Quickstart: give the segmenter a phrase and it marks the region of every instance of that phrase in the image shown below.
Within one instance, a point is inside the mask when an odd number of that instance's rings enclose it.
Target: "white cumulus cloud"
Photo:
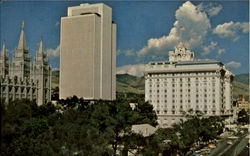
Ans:
[[[135,56],[135,54],[134,49],[124,50],[122,50],[118,49],[116,53],[118,55],[125,55],[127,57]]]
[[[45,50],[45,54],[46,53],[48,57],[53,58],[61,56],[60,55],[60,45],[59,45],[54,49],[50,49],[52,48]]]
[[[117,72],[115,73],[120,74],[128,74],[136,76],[141,76],[139,77],[143,76],[143,72],[145,68],[145,65],[143,64],[138,64],[134,65],[128,65],[122,66],[117,68]]]
[[[211,42],[210,45],[206,46],[203,47],[203,52],[201,54],[202,56],[209,55],[207,54],[211,53],[212,50],[214,50],[217,44],[217,42]]]
[[[226,50],[224,49],[218,49],[218,52],[216,58],[219,58],[220,57],[222,53],[226,53]]]
[[[241,67],[241,63],[240,62],[230,61],[232,62],[228,62],[226,65],[226,67],[230,68],[231,69],[236,69]]]
[[[213,30],[213,34],[215,34],[219,36],[221,38],[233,38],[233,40],[234,42],[238,40],[239,38],[239,34],[240,32],[244,33],[248,33],[249,31],[249,22],[236,22],[230,21],[230,22],[222,24],[217,25]]]
[[[202,3],[197,6],[201,11],[205,11],[210,17],[218,15],[221,10],[222,10],[222,6],[221,5],[217,5],[217,6],[212,3],[207,4],[209,5],[205,5]]]
[[[175,14],[176,20],[168,35],[160,37],[161,38],[152,38],[148,40],[147,45],[137,52],[137,54],[140,58],[147,57],[155,57],[160,58],[169,56],[168,55],[168,51],[173,50],[176,45],[180,42],[183,42],[187,47],[192,49],[195,48],[200,48],[202,45],[204,39],[208,31],[211,26],[210,21],[206,13],[202,11],[196,6],[191,3],[192,2],[187,1],[181,6],[177,9]]]

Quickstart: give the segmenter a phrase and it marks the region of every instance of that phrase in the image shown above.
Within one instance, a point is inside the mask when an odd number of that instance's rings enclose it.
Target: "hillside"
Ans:
[[[51,85],[52,89],[53,88],[59,87],[59,77],[60,73],[59,75],[59,70],[56,70],[52,71]]]
[[[235,75],[234,81],[233,84],[233,95],[234,97],[238,97],[238,95],[243,95],[248,98],[249,98],[249,74],[238,74],[240,75]]]
[[[117,74],[116,76],[117,80],[117,84],[116,88],[117,92],[124,93],[131,93],[144,94],[144,77],[138,77],[127,74]],[[233,95],[235,98],[239,95],[241,94],[245,96],[245,97],[249,97],[249,75],[247,74],[238,74],[240,75],[236,75],[233,84]],[[58,86],[59,82],[59,72],[58,70],[52,72],[52,88],[54,88]]]
[[[240,83],[249,85],[249,74],[238,74],[240,75],[235,75],[234,81],[240,82]]]
[[[117,92],[122,92],[122,93],[126,92],[127,94],[127,92],[140,94],[144,94],[144,77],[138,77],[127,74],[118,74],[116,75],[117,81],[117,88],[116,86]]]

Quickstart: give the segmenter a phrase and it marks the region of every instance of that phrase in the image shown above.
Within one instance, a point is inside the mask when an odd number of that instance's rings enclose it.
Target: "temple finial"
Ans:
[[[24,30],[24,21],[22,21],[22,30]]]

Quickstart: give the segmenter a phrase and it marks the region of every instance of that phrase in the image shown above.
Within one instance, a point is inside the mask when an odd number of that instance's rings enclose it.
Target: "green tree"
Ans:
[[[236,120],[240,123],[244,124],[248,124],[249,122],[249,114],[244,110],[246,109],[241,109],[243,110],[240,110],[238,114],[238,119]]]

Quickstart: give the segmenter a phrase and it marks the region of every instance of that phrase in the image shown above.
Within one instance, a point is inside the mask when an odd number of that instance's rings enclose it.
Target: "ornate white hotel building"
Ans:
[[[232,99],[232,83],[234,76],[221,62],[208,60],[194,60],[194,53],[188,50],[182,42],[175,48],[175,52],[169,51],[169,61],[163,62],[151,62],[146,65],[144,73],[145,77],[145,100],[152,104],[157,114],[160,127],[166,127],[170,126],[174,123],[177,123],[183,116],[183,112],[187,112],[192,109],[194,111],[198,110],[202,112],[207,116],[233,116]]]
[[[22,28],[18,45],[13,55],[12,56],[12,60],[10,60],[6,52],[6,47],[4,42],[2,47],[2,51],[0,55],[0,101],[4,100],[5,104],[7,104],[11,101],[18,99],[24,99],[35,100],[38,105],[41,105],[50,101],[51,101],[51,68],[48,63],[48,59],[46,54],[44,53],[43,42],[41,39],[39,48],[32,64],[32,59],[29,50],[26,46],[26,41],[24,31],[24,21],[22,24]]]

